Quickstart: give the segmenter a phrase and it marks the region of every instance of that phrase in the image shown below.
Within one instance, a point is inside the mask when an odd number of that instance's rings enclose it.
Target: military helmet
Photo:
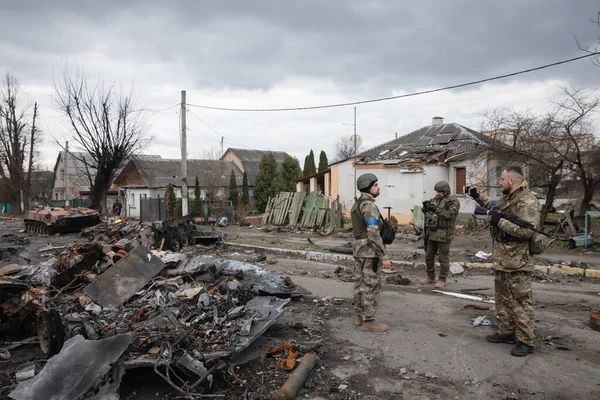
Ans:
[[[376,175],[372,173],[367,173],[359,176],[357,180],[357,189],[359,190],[363,190],[368,188],[371,184],[372,183],[377,181],[378,179]]]
[[[436,192],[440,192],[449,193],[450,191],[450,187],[447,181],[440,181],[435,184],[434,189]]]

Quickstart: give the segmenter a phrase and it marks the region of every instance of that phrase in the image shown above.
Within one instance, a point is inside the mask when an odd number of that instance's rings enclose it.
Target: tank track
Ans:
[[[28,232],[42,234],[52,234],[53,232],[53,226],[50,226],[40,221],[32,220],[26,220],[24,221],[25,227],[25,231]]]

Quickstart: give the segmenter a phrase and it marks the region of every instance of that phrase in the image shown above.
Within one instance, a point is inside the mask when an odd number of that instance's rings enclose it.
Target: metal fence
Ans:
[[[164,221],[180,217],[182,216],[182,198],[175,199],[175,208],[170,213],[167,209],[166,198],[144,198],[140,196],[140,222],[160,221]],[[189,200],[188,207],[188,212],[206,220],[222,216],[230,216],[232,211],[231,203],[228,201],[201,201]]]

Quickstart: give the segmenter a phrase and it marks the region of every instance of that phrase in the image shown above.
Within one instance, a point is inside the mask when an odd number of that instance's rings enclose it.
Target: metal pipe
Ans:
[[[306,380],[316,365],[316,356],[312,353],[306,353],[302,359],[301,363],[291,375],[280,389],[271,394],[271,400],[293,400],[304,385]]]

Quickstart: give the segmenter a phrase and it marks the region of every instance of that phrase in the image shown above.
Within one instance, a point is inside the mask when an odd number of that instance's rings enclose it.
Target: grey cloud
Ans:
[[[22,50],[47,56],[47,62],[54,64],[101,49],[112,59],[140,63],[184,64],[197,87],[257,89],[268,89],[287,78],[304,77],[332,80],[344,86],[372,83],[377,85],[376,91],[385,93],[394,89],[413,90],[418,87],[446,85],[508,72],[583,54],[576,47],[574,36],[578,36],[586,43],[597,43],[597,30],[588,18],[594,17],[600,7],[595,0],[568,2],[553,0],[487,2],[475,1],[331,1],[239,1],[227,0],[216,2],[181,0],[168,3],[155,1],[111,1],[93,1],[13,2],[5,5],[0,28],[0,41]],[[0,63],[0,67],[31,75],[35,79],[51,79],[47,70],[29,61],[22,61],[13,51]],[[578,82],[598,84],[598,73],[573,74],[577,68],[570,66],[517,79],[529,80],[542,77],[566,76]],[[169,80],[169,75],[157,79]]]

